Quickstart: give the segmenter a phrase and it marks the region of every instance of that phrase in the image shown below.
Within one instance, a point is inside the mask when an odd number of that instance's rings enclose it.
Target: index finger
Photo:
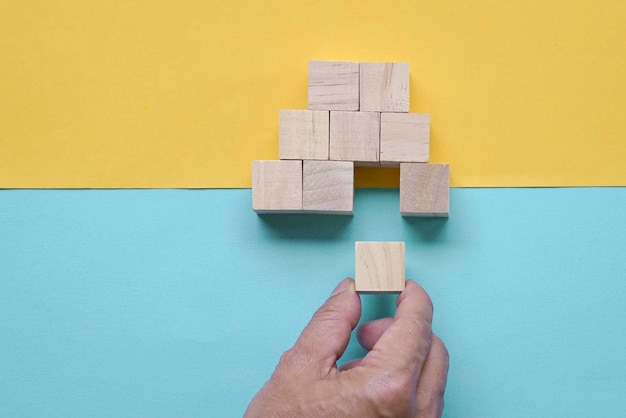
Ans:
[[[362,361],[363,366],[377,366],[382,368],[396,370],[400,369],[408,370],[414,375],[419,375],[429,351],[432,338],[432,325],[433,307],[430,298],[423,288],[411,280],[407,280],[405,289],[397,299],[397,309],[392,323],[382,335],[371,350]]]

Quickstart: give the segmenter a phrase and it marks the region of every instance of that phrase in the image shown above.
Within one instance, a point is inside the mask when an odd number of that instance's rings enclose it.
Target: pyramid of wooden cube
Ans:
[[[252,191],[253,209],[258,213],[297,213],[302,212],[302,161],[286,161],[278,160],[274,161],[268,160],[254,160],[252,166]]]
[[[405,287],[405,242],[357,242],[355,244],[355,287],[356,291],[364,293],[379,292],[401,292]]]
[[[281,110],[279,114],[279,161],[253,161],[253,209],[260,213],[297,213],[352,214],[354,195],[354,166],[400,166],[400,207],[403,216],[449,216],[449,169],[448,165],[428,164],[430,148],[430,115],[409,113],[409,63],[363,63],[336,61],[309,61],[308,110]]]
[[[354,188],[354,165],[352,162],[330,161],[314,161],[303,161],[303,210],[307,213],[353,215]]]
[[[402,163],[400,166],[400,211],[403,216],[446,217],[449,215],[449,187],[450,179],[449,164]]]
[[[281,110],[279,114],[279,158],[282,160],[327,160],[329,153],[329,111],[295,110]]]

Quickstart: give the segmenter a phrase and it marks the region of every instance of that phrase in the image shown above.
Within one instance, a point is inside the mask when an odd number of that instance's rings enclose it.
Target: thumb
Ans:
[[[354,280],[348,278],[343,280],[335,289],[332,294],[316,312],[299,337],[291,351],[296,357],[304,356],[307,361],[317,368],[325,375],[332,369],[336,367],[336,362],[345,350],[350,339],[351,331],[356,327],[361,315],[361,304],[360,299],[355,290]]]

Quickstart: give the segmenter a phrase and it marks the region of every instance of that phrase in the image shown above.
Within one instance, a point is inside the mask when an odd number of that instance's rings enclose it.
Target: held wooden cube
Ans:
[[[402,163],[400,166],[400,211],[403,216],[442,217],[448,217],[449,211],[450,175],[449,164]]]
[[[381,113],[380,150],[380,161],[382,166],[397,166],[402,162],[429,162],[430,129],[430,114],[402,113]]]
[[[359,63],[353,62],[325,61],[309,61],[308,90],[308,108],[311,110],[350,110],[354,111],[359,110]]]
[[[252,192],[253,208],[258,214],[271,213],[297,213],[302,212],[302,161],[284,161],[280,160],[270,161],[255,160],[252,164]]]
[[[279,114],[279,158],[282,160],[328,160],[329,150],[329,111],[293,110],[281,110]]]
[[[361,63],[360,68],[360,111],[409,112],[409,63]]]
[[[383,292],[400,292],[404,290],[405,286],[405,242],[355,242],[355,285],[356,291],[364,293]]]
[[[354,179],[354,165],[352,162],[330,161],[303,161],[303,208],[306,213],[333,214],[338,215],[353,215]]]
[[[376,112],[358,112],[330,111],[330,150],[329,154],[330,160],[341,161],[354,161],[357,165],[370,164],[378,165],[379,159],[380,131],[380,113]]]

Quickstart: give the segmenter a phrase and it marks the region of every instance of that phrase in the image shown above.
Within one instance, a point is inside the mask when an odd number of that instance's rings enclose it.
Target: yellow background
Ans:
[[[250,160],[278,158],[278,109],[307,108],[307,60],[399,61],[410,62],[411,112],[431,113],[432,135],[431,162],[450,162],[453,186],[528,186],[626,185],[626,3],[622,0],[592,1],[361,1],[276,1],[214,2],[203,0],[86,1],[28,0],[0,4],[0,187],[64,188],[83,187],[250,187]],[[357,175],[359,185],[397,185],[397,170],[364,170]]]

